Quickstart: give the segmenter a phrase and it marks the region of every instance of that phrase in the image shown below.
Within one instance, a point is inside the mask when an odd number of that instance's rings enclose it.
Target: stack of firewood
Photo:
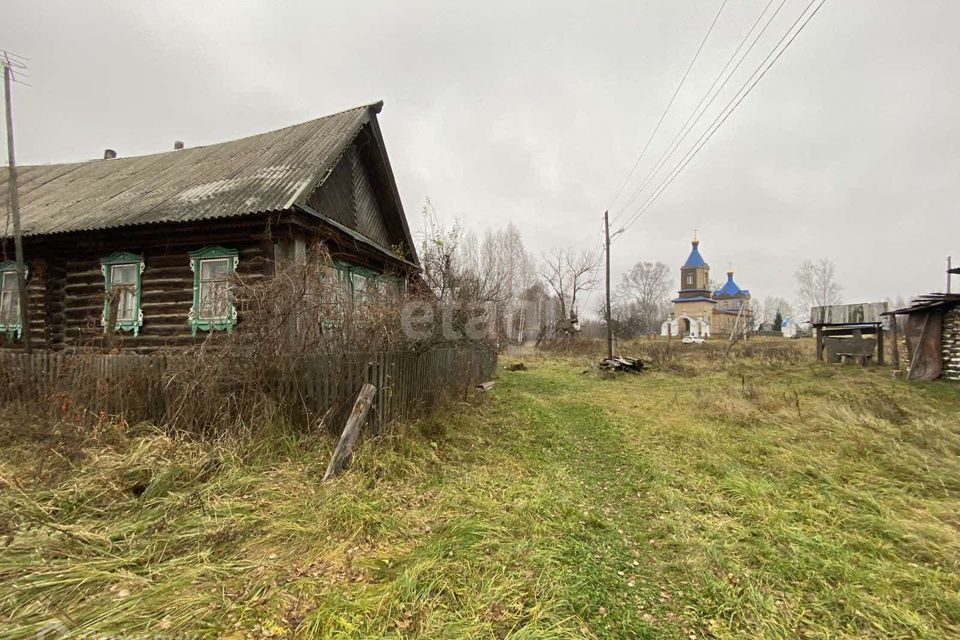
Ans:
[[[943,377],[960,381],[960,305],[944,314],[943,318],[941,344],[942,342]]]

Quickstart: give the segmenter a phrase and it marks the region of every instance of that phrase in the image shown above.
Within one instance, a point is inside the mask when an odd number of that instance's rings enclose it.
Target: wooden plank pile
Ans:
[[[639,373],[643,370],[644,366],[643,360],[620,356],[618,357],[610,357],[602,359],[599,364],[599,369],[607,371],[626,371]]]

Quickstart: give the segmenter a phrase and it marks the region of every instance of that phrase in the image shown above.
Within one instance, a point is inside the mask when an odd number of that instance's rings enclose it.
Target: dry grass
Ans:
[[[502,372],[494,393],[360,446],[352,471],[329,486],[320,484],[331,440],[280,429],[255,440],[203,443],[125,424],[102,424],[98,436],[42,477],[34,475],[37,456],[55,443],[12,438],[0,469],[0,531],[9,538],[0,556],[0,636],[29,639],[44,622],[56,617],[73,629],[123,635],[184,633],[200,637],[645,638],[819,637],[824,638],[956,637],[960,632],[960,404],[956,384],[913,384],[891,379],[888,370],[816,365],[805,357],[788,364],[775,342],[770,353],[714,360],[708,350],[683,350],[674,362],[697,375],[681,375],[669,367],[606,379],[582,372],[595,356],[526,356],[529,371]]]

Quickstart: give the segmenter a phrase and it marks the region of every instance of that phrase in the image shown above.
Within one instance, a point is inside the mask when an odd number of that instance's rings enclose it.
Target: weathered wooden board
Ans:
[[[909,360],[908,365],[908,378],[916,380],[933,380],[939,377],[942,371],[941,337],[942,321],[942,313],[938,310],[934,309],[910,314],[905,327],[905,340],[907,347]]]
[[[822,306],[811,307],[811,323],[815,326],[853,324],[879,324],[883,322],[882,314],[888,311],[888,305],[886,302],[868,303]]]
[[[374,385],[367,383],[362,387],[326,470],[323,480],[326,481],[340,474],[349,463],[353,447],[365,422],[367,414],[372,406],[376,391]]]
[[[872,338],[865,338],[855,336],[851,337],[824,337],[824,346],[827,356],[827,362],[833,363],[840,362],[842,355],[847,355],[868,357],[877,354],[877,340]]]

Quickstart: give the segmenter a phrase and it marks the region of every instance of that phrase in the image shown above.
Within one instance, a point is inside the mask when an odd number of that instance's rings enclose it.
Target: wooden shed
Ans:
[[[960,381],[960,294],[944,293],[932,293],[917,298],[910,306],[890,311],[888,315],[893,316],[902,315],[906,316],[905,335],[908,357],[907,378],[919,380],[933,380],[941,377]]]
[[[812,307],[810,322],[815,330],[817,359],[832,362],[840,362],[852,358],[867,362],[875,356],[878,364],[884,364],[884,341],[883,316],[888,308],[887,303],[859,303],[855,304],[833,305]]]
[[[224,281],[235,272],[254,280],[271,275],[275,262],[304,254],[311,243],[324,242],[349,287],[368,286],[367,280],[409,281],[419,271],[418,260],[377,119],[383,103],[362,106],[286,128],[233,141],[149,155],[125,158],[106,153],[101,161],[19,167],[20,206],[27,278],[29,326],[23,326],[16,293],[12,237],[0,236],[4,256],[0,260],[0,347],[20,348],[27,339],[34,348],[55,349],[85,344],[105,329],[107,292],[121,291],[115,327],[124,333],[125,346],[138,351],[191,344],[213,331],[231,331],[241,321],[224,290]],[[2,172],[0,190],[5,193],[7,176]],[[0,218],[7,216],[4,198]]]

